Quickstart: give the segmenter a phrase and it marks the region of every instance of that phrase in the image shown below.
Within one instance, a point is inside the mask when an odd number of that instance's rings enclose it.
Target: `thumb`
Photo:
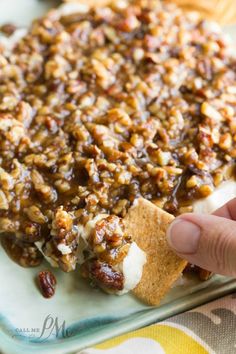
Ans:
[[[168,229],[167,236],[170,245],[178,255],[192,263],[215,273],[231,276],[236,276],[236,222],[222,217],[211,215],[189,214],[184,214],[175,219]]]

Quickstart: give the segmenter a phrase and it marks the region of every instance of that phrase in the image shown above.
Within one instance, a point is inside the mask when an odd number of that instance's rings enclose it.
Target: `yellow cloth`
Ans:
[[[82,351],[78,354],[209,354],[217,353],[222,354],[232,354],[236,353],[236,293],[197,308],[191,311],[173,317],[163,322],[146,327],[123,335],[112,339],[96,346]]]

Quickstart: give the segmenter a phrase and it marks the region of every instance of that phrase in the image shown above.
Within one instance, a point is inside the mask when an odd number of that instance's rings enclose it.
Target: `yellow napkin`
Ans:
[[[94,347],[82,351],[77,354],[211,354],[215,353],[220,354],[231,354],[236,353],[236,294],[234,294],[207,304],[190,311],[173,317],[163,322],[149,326],[145,328],[128,333],[105,342]]]

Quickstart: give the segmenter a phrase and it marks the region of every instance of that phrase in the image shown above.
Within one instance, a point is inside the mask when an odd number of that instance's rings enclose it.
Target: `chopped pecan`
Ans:
[[[11,236],[7,235],[3,236],[2,234],[1,239],[1,243],[6,252],[12,260],[18,264],[23,267],[36,267],[42,263],[43,257],[41,253],[34,244],[28,242],[24,242],[17,240],[14,236],[10,235]]]

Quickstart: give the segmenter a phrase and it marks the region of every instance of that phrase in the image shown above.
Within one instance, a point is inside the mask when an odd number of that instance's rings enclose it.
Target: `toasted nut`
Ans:
[[[226,150],[230,149],[232,145],[232,136],[228,133],[226,133],[220,137],[219,145],[221,149]]]
[[[186,185],[187,188],[193,188],[199,185],[199,181],[197,177],[197,176],[194,175],[192,176],[187,180]]]
[[[30,207],[25,209],[25,212],[31,221],[41,224],[44,224],[46,222],[46,218],[37,206],[32,206]]]
[[[38,283],[43,296],[46,298],[50,298],[55,294],[56,280],[55,276],[49,271],[43,271],[38,274]]]
[[[213,191],[213,190],[212,186],[208,185],[203,185],[199,187],[199,191],[202,197],[206,197],[212,193]]]
[[[201,106],[201,113],[217,122],[218,122],[222,121],[223,117],[222,116],[215,108],[208,103],[206,102],[204,102]]]
[[[7,198],[5,194],[1,189],[0,191],[0,210],[8,210],[9,208],[9,204]]]

